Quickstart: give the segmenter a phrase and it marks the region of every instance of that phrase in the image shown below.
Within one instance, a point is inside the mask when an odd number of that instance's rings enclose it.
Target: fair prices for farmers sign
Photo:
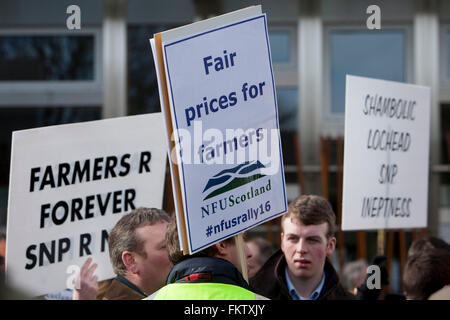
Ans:
[[[13,132],[7,227],[7,243],[6,272],[8,283],[33,295],[40,295],[70,287],[76,273],[89,256],[99,265],[95,273],[100,280],[112,278],[114,274],[109,260],[108,237],[109,231],[123,215],[139,207],[161,207],[162,203],[167,152],[162,113],[150,114],[55,126]]]
[[[427,223],[428,176],[429,168],[430,95],[431,88],[415,85],[347,75],[346,84],[345,129],[342,230],[417,228],[426,227]]]
[[[184,253],[193,253],[224,239],[242,232],[285,213],[287,208],[283,165],[278,120],[277,105],[267,28],[266,14],[261,14],[261,6],[255,6],[158,34],[151,42],[159,77],[161,103],[165,114],[169,140],[175,143],[169,151],[174,179],[179,181],[179,192],[174,184],[178,223],[180,233]]]

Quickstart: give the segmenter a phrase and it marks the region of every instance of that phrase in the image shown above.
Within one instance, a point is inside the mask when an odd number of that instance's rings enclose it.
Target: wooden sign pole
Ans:
[[[243,235],[244,234],[240,233],[233,238],[235,238],[235,242],[238,253],[239,261],[241,269],[241,272],[245,280],[248,282],[248,275],[247,262],[247,258],[245,253]]]
[[[336,141],[337,145],[337,222],[338,228],[337,235],[338,257],[339,264],[340,270],[343,270],[345,257],[344,256],[344,234],[342,230],[342,205],[343,183],[343,161],[344,139],[342,136],[339,136]]]
[[[189,249],[188,244],[186,227],[183,203],[182,204],[181,185],[178,169],[179,170],[177,163],[172,164],[173,171],[173,175],[175,190],[176,197],[175,197],[179,214],[180,222],[180,232],[182,236],[183,250],[183,254],[189,254]],[[158,64],[159,70],[159,76],[161,84],[164,104],[160,107],[164,108],[165,114],[167,115],[171,114],[169,103],[169,99],[167,83],[165,72],[165,67],[163,59],[162,44],[162,37],[160,33],[155,34],[155,45],[157,53]],[[171,122],[166,115],[166,124],[169,136],[169,142],[170,150],[175,150],[175,142],[170,138],[172,135],[174,130]]]
[[[389,230],[387,231],[383,230],[383,233],[386,234],[386,241],[385,239],[386,245],[386,251],[385,255],[387,258],[386,263],[386,267],[388,271],[389,275],[390,274],[394,253],[394,240],[395,234],[394,230]],[[390,292],[390,285],[385,286],[385,292]]]
[[[384,255],[385,247],[385,230],[383,229],[379,229],[377,232],[377,255]]]

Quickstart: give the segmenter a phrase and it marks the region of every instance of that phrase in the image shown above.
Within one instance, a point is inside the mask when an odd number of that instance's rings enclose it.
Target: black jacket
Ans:
[[[249,290],[249,285],[235,266],[228,261],[220,258],[206,257],[193,257],[195,258],[190,258],[179,263],[174,266],[168,276],[166,284],[185,282],[208,282],[229,284],[239,286]]]
[[[272,255],[259,271],[250,279],[250,289],[256,293],[274,300],[291,300],[291,298],[287,288],[285,276],[285,269],[287,264],[282,250],[280,249]],[[345,290],[339,282],[339,278],[333,266],[327,259],[324,266],[325,276],[325,282],[319,296],[318,300],[348,300],[355,299],[355,296]]]

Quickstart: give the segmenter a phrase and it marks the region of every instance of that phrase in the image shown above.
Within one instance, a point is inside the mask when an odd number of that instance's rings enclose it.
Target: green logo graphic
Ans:
[[[259,168],[265,168],[265,166],[258,161],[254,161],[252,162],[246,162],[235,167],[228,169],[222,171],[215,175],[210,179],[208,181],[203,191],[203,193],[209,190],[208,195],[202,200],[206,200],[239,187],[246,184],[254,181],[265,176],[259,172]]]

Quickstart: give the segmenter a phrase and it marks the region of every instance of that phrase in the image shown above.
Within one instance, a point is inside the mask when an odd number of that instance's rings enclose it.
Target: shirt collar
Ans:
[[[321,281],[319,284],[309,297],[303,297],[299,295],[294,286],[290,278],[289,279],[288,268],[286,265],[285,271],[285,275],[287,287],[290,295],[293,300],[317,300],[319,296],[325,282],[325,272],[323,272],[322,276]]]

